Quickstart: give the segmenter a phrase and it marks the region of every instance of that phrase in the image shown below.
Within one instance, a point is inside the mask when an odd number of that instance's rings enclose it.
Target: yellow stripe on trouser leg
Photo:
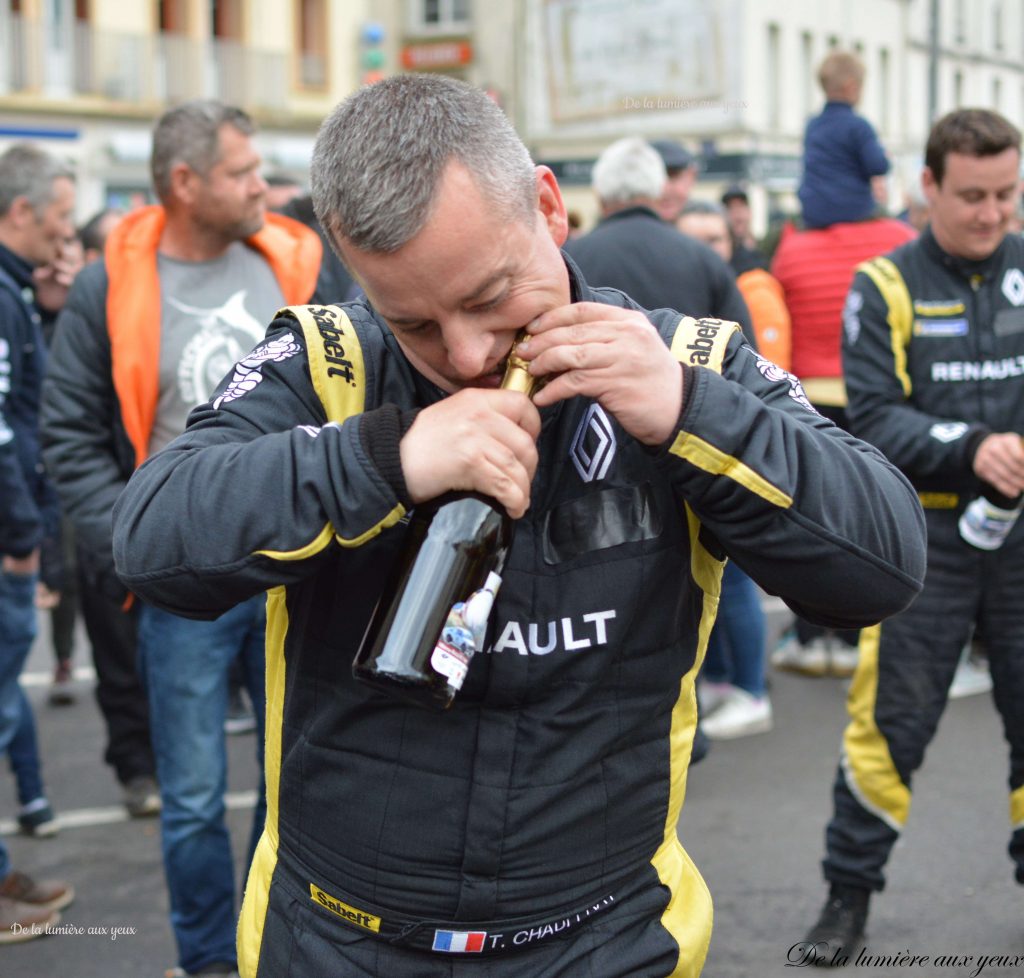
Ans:
[[[697,718],[695,679],[703,660],[718,608],[724,563],[713,558],[698,542],[700,523],[687,506],[691,554],[691,573],[696,584],[704,592],[695,663],[680,681],[680,694],[673,708],[670,737],[670,793],[663,841],[652,860],[661,881],[670,891],[670,900],[661,918],[662,924],[679,945],[680,953],[676,966],[668,978],[697,978],[701,973],[710,942],[713,916],[712,899],[702,876],[680,843],[678,836],[678,821],[685,795],[687,775]]]
[[[279,796],[282,749],[281,744],[285,687],[285,667],[284,646],[288,623],[285,588],[276,588],[268,593],[267,608],[266,661],[265,777],[267,798],[267,817],[263,833],[258,843],[249,872],[237,932],[239,973],[242,978],[256,978],[263,931],[268,908],[270,883],[276,867],[279,837],[278,830]]]
[[[911,798],[910,790],[902,781],[896,769],[886,740],[877,726],[875,719],[875,707],[877,694],[879,645],[881,627],[876,625],[861,631],[858,665],[854,675],[847,703],[850,720],[843,737],[843,767],[848,787],[861,805],[896,831],[901,831],[908,817]]]
[[[1012,828],[1016,830],[1024,827],[1024,785],[1010,792],[1010,816]]]

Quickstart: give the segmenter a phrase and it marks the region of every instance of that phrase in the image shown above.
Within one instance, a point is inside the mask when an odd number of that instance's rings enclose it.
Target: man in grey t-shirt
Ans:
[[[110,560],[110,516],[114,501],[135,467],[156,451],[172,451],[191,409],[209,400],[217,384],[259,341],[278,307],[308,301],[313,292],[322,254],[318,236],[298,222],[265,212],[265,184],[251,139],[253,124],[242,111],[210,101],[194,101],[167,111],[155,127],[151,168],[161,205],[130,213],[109,236],[103,263],[80,274],[58,325],[44,400],[47,460],[82,539]],[[265,618],[263,598],[253,598],[212,621],[199,621],[144,605],[138,608],[138,662],[149,705],[151,734],[160,784],[162,845],[179,966],[170,975],[235,975],[235,873],[224,815],[226,768],[224,725],[230,669],[240,665],[261,726],[257,741],[262,764]],[[261,790],[250,843],[250,856],[263,825],[265,809]],[[258,382],[260,353],[254,352],[247,385]],[[243,395],[247,384],[235,384],[220,396],[225,401]]]
[[[206,261],[182,261],[167,255],[157,254],[161,291],[160,390],[149,446],[152,455],[184,430],[189,411],[209,400],[220,381],[263,337],[266,325],[284,304],[283,291],[264,258],[241,242],[233,242],[223,254]]]

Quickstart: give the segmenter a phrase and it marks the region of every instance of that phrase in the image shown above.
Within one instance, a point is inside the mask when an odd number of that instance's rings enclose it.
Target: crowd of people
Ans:
[[[17,681],[44,612],[52,614],[54,707],[75,702],[70,646],[77,612],[89,638],[110,764],[132,818],[157,817],[178,962],[167,976],[457,975],[486,954],[492,975],[699,975],[711,936],[710,898],[675,833],[688,769],[715,741],[771,731],[770,667],[853,680],[823,864],[829,896],[806,942],[849,954],[863,940],[869,904],[909,810],[911,784],[968,648],[983,652],[1010,747],[1011,860],[1024,880],[1024,732],[1015,723],[1024,659],[1013,595],[1024,502],[1024,399],[1016,396],[1024,321],[1024,240],[1011,229],[1019,195],[1020,132],[994,111],[956,109],[931,128],[920,187],[929,221],[917,227],[881,212],[878,185],[890,164],[870,124],[855,112],[864,76],[859,58],[837,50],[820,67],[825,109],[807,125],[799,215],[769,254],[754,237],[747,186],[701,200],[696,158],[674,139],[621,138],[603,150],[592,172],[601,220],[575,235],[552,171],[534,163],[503,112],[480,91],[441,76],[398,75],[350,95],[321,126],[310,167],[311,188],[263,177],[250,117],[210,99],[182,103],[156,120],[150,165],[156,204],[126,213],[104,210],[75,231],[75,173],[43,150],[21,143],[0,155],[0,738],[17,779],[21,831],[42,838],[60,829],[44,785],[31,704]],[[436,715],[358,684],[349,667],[417,507],[453,491],[491,497],[517,521],[490,626],[451,710]],[[251,704],[260,771],[241,907],[224,812],[227,732],[241,692]],[[72,884],[15,871],[0,840],[0,943],[37,936],[75,898]],[[762,591],[783,597],[795,620],[768,658]],[[541,385],[533,396],[498,388],[512,344]]]

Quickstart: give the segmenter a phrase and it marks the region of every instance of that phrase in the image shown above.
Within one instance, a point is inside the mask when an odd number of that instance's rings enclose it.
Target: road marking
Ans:
[[[53,674],[46,672],[23,672],[19,678],[23,687],[37,687],[50,685],[53,680]],[[96,677],[95,670],[90,666],[73,668],[72,680],[84,682],[95,681]]]
[[[149,819],[131,819],[123,805],[80,809],[58,813],[57,820],[60,829],[65,830],[120,823],[130,821],[145,821]],[[257,794],[255,790],[238,791],[225,794],[225,805],[230,810],[254,808],[256,802]],[[15,819],[0,820],[0,835],[19,835],[19,827]]]

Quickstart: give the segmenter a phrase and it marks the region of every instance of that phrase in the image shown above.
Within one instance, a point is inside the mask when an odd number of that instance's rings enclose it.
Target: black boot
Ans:
[[[851,960],[867,940],[864,932],[871,893],[870,889],[833,883],[827,900],[817,922],[805,938],[806,943],[814,947],[813,960],[818,966],[831,967],[842,963],[843,956]]]

